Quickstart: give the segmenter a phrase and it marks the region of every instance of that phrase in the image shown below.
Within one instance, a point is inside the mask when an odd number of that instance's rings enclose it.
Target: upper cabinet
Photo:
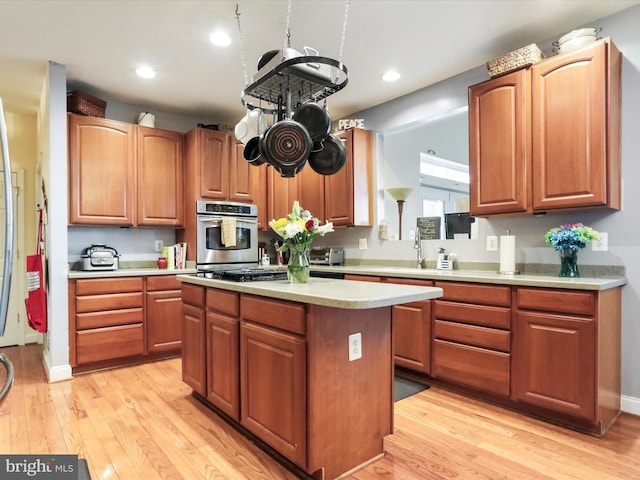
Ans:
[[[357,128],[353,128],[342,132],[337,135],[345,144],[347,151],[348,159],[345,165],[338,173],[325,177],[324,192],[325,218],[336,226],[373,226],[373,181],[372,132]]]
[[[194,128],[186,134],[185,200],[185,229],[177,233],[177,240],[186,242],[194,247],[188,249],[188,260],[195,260],[196,248],[196,201],[201,200],[211,200],[258,204],[259,220],[259,227],[266,227],[266,184],[266,165],[258,167],[249,164],[243,157],[243,144],[237,142],[232,134],[214,130],[199,128]]]
[[[68,135],[69,159],[69,220],[71,224],[113,224],[130,226],[135,224],[135,146],[134,125],[95,117],[70,114]]]
[[[268,218],[281,218],[289,214],[294,200],[298,200],[303,208],[309,211],[322,222],[331,221],[336,226],[371,226],[373,222],[373,178],[372,133],[366,130],[353,128],[336,134],[345,144],[348,158],[343,168],[335,174],[326,176],[318,174],[308,165],[294,178],[282,178],[274,168],[267,168]]]
[[[183,139],[182,134],[165,130],[137,126],[132,124],[95,117],[69,114],[69,222],[73,224],[137,226],[182,226],[184,217],[183,198]]]
[[[151,225],[182,226],[184,222],[184,177],[183,152],[184,146],[183,137],[181,133],[152,128],[137,126],[137,225]]]
[[[604,39],[572,53],[558,55],[525,69],[484,82],[469,89],[470,167],[471,176],[470,197],[472,215],[483,216],[498,214],[529,213],[600,207],[619,209],[621,205],[620,182],[621,54],[609,39]]]

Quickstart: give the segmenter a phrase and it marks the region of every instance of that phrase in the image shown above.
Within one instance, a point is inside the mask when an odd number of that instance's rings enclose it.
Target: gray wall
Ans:
[[[508,229],[517,236],[517,262],[558,264],[555,251],[544,244],[544,233],[551,227],[580,221],[609,234],[609,252],[593,252],[588,247],[580,252],[580,265],[621,265],[625,267],[628,283],[623,289],[622,362],[622,377],[623,409],[640,415],[640,376],[637,369],[640,364],[640,325],[636,312],[640,312],[640,225],[639,219],[640,191],[637,186],[640,181],[640,164],[637,159],[640,148],[640,50],[640,5],[592,24],[602,27],[602,36],[610,36],[623,54],[622,93],[622,147],[623,209],[616,212],[595,211],[537,217],[506,218],[491,220],[479,220],[479,240],[459,241],[446,241],[447,250],[456,252],[461,261],[499,262],[499,253],[485,251],[486,235],[503,233]],[[373,108],[354,114],[349,118],[365,118],[365,128],[379,132],[387,130],[466,105],[468,86],[488,79],[486,68],[482,65],[443,82]],[[376,227],[349,229],[336,232],[323,238],[323,245],[344,246],[347,258],[412,260],[416,257],[412,241],[378,243]],[[384,175],[384,157],[378,156],[376,170],[376,189],[377,211],[393,212],[393,203],[382,190],[390,185]],[[564,32],[549,32],[550,39],[538,39],[538,45],[550,56],[551,42]],[[426,241],[424,246],[432,261],[442,241]],[[412,221],[418,214],[404,210],[403,223]],[[368,238],[369,249],[358,249],[358,238]],[[387,220],[397,226],[397,217],[393,218],[387,213]],[[375,223],[384,218],[377,213]],[[514,50],[522,45],[513,45]]]

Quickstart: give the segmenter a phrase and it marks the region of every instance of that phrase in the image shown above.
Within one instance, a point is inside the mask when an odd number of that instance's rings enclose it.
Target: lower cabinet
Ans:
[[[581,291],[565,291],[550,289],[517,287],[515,298],[516,308],[514,335],[514,367],[513,397],[520,402],[583,421],[594,426],[595,433],[604,434],[617,417],[620,410],[620,343],[621,288],[597,292]]]
[[[306,370],[305,313],[304,305],[250,296],[243,296],[241,302],[240,352],[241,424],[283,455],[299,465],[306,465]]]
[[[124,365],[142,360],[175,354],[180,351],[182,334],[180,284],[175,275],[134,276],[70,279],[68,285],[70,365],[77,371]]]
[[[394,359],[396,365],[464,389],[524,412],[592,434],[604,435],[620,413],[621,353],[621,287],[598,291],[515,286],[452,281],[436,281],[432,284],[443,289],[443,296],[432,301],[393,306]],[[365,281],[431,284],[423,280],[349,274],[345,279]]]
[[[238,422],[240,418],[239,352],[239,294],[220,290],[207,289],[206,294],[206,368],[207,400]]]
[[[200,395],[206,395],[207,386],[205,357],[206,349],[205,296],[205,288],[184,283],[181,288],[182,306],[182,380]]]
[[[432,301],[422,301],[392,306],[393,321],[394,353],[395,365],[427,374],[431,374],[431,321]],[[433,287],[433,281],[384,277],[383,282]]]
[[[124,277],[122,278],[102,278],[69,280],[69,323],[70,360],[72,367],[143,354],[144,348],[143,277]]]
[[[362,310],[349,310],[301,303],[189,284],[182,286],[183,312],[183,346],[182,351],[183,379],[198,395],[199,399],[224,414],[242,430],[265,443],[270,449],[316,478],[337,478],[384,453],[383,437],[391,433],[393,419],[391,351],[391,306]],[[348,338],[355,333],[360,333],[364,347],[361,359],[350,360],[348,354]],[[355,411],[359,421],[352,421]]]
[[[510,396],[511,329],[511,289],[507,286],[498,286],[457,282],[444,282],[436,281],[434,286],[443,288],[444,295],[433,302],[433,337],[432,370],[433,376],[487,392],[504,396]]]
[[[306,345],[303,338],[274,329],[251,323],[243,323],[240,330],[241,354],[241,393],[242,403],[241,424],[286,457],[300,465],[306,465]]]
[[[145,313],[147,353],[179,351],[181,347],[182,330],[181,323],[181,282],[173,275],[151,276],[146,278],[146,304]]]

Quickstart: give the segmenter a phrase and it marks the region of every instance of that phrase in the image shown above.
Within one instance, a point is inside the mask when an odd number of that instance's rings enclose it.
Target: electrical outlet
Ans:
[[[357,333],[349,335],[348,339],[349,349],[349,361],[353,361],[362,358],[362,342],[361,333]]]
[[[359,241],[359,249],[367,249],[367,238],[360,238]]]
[[[607,251],[608,249],[608,233],[604,232],[599,232],[599,235],[600,239],[592,242],[592,251]]]
[[[489,251],[498,251],[498,237],[496,236],[487,236],[486,241],[486,250]]]
[[[155,251],[157,252],[161,252],[163,247],[163,240],[155,240]]]

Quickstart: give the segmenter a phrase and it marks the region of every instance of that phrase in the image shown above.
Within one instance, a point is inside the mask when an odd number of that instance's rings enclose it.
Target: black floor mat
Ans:
[[[430,388],[430,386],[425,384],[404,378],[396,375],[394,378],[394,402],[398,401],[413,395],[419,392]]]

